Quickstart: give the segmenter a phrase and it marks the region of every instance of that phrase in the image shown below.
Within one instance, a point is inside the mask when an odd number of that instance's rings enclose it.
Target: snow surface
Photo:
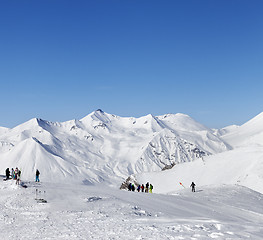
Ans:
[[[148,115],[140,118],[123,118],[98,110],[79,120],[73,120],[61,123],[47,121],[40,119],[33,119],[12,129],[0,128],[0,172],[4,175],[6,167],[22,169],[22,184],[17,186],[13,180],[0,181],[0,239],[12,238],[17,239],[263,239],[263,212],[262,208],[263,198],[263,113],[257,116],[241,126],[231,126],[217,130],[208,128],[184,114],[169,114],[161,116]],[[150,182],[154,185],[153,194],[133,192],[118,189],[128,176],[140,184]],[[40,171],[40,183],[33,182],[37,167]],[[193,180],[197,187],[195,194],[190,191],[190,185]],[[38,199],[44,199],[48,203],[43,203]],[[170,170],[161,171],[164,167]]]
[[[56,183],[43,183],[25,182],[27,188],[17,186],[13,180],[0,182],[0,239],[123,239],[203,239],[263,239],[263,211],[262,207],[263,201],[263,195],[247,188],[235,185],[230,186],[222,185],[217,187],[213,186],[198,188],[197,192],[193,193],[188,189],[177,191],[172,194],[156,194],[132,192],[117,189],[100,184],[91,186],[71,184],[64,182],[60,184]],[[48,203],[38,203],[36,199],[46,199]]]
[[[199,160],[189,163],[179,164],[172,168],[171,170],[155,172],[142,173],[135,175],[137,182],[142,183],[151,182],[155,187],[155,192],[160,193],[167,193],[182,189],[181,182],[186,188],[190,187],[191,182],[194,181],[198,187],[213,185],[228,184],[234,185],[237,184],[248,187],[256,191],[263,193],[263,147],[252,147],[248,148],[236,149],[208,157],[203,160]]]

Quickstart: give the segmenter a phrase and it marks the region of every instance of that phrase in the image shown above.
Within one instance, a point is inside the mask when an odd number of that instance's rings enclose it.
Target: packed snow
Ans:
[[[213,186],[198,188],[193,194],[188,188],[168,194],[142,193],[120,190],[100,184],[92,186],[79,185],[77,186],[66,182],[60,183],[43,183],[25,182],[27,188],[15,185],[14,180],[0,182],[0,217],[0,239],[7,239],[188,239],[262,239],[263,233],[263,211],[262,207],[263,201],[263,195],[241,186]],[[40,202],[35,199],[45,199],[47,203]]]
[[[161,116],[148,115],[140,118],[124,118],[97,110],[81,120],[73,120],[62,123],[33,119],[12,129],[0,128],[0,164],[1,178],[5,180],[5,170],[17,167],[22,171],[20,185],[13,179],[0,182],[0,239],[12,238],[17,239],[263,239],[263,212],[262,208],[263,200],[263,117],[262,113],[241,126],[231,126],[220,129],[209,129],[185,114],[169,114]],[[153,193],[135,192],[119,188],[127,179],[136,185],[150,182],[154,186]],[[40,170],[40,182],[34,182],[36,168]],[[194,181],[196,185],[196,192],[191,192],[190,185]]]

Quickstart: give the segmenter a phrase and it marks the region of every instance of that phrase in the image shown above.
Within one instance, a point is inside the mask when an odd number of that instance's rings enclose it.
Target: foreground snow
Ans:
[[[85,185],[71,185],[65,182],[60,184],[26,182],[27,188],[16,186],[14,181],[0,181],[0,239],[203,239],[263,239],[263,211],[262,207],[263,201],[263,195],[247,188],[235,185],[229,186],[222,185],[217,187],[204,187],[193,194],[187,189],[175,192],[169,195],[163,194],[149,194],[125,191],[100,185],[89,186]],[[48,203],[37,203],[36,198],[46,199]]]

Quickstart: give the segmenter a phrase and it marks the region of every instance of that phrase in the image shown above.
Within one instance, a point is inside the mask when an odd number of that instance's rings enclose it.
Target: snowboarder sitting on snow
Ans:
[[[10,172],[8,167],[6,170],[6,180],[8,180],[10,176]]]
[[[39,177],[40,173],[38,169],[36,171],[36,182],[39,182]]]
[[[192,192],[195,192],[195,186],[196,186],[194,182],[192,182],[190,186],[192,188]]]

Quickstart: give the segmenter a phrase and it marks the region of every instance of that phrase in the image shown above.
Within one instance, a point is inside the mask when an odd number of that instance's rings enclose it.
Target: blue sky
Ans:
[[[171,0],[163,1],[147,0],[143,1],[135,0],[80,0],[76,1],[58,0],[26,0],[28,1],[14,0],[10,1],[0,1],[0,79],[1,93],[0,126],[13,127],[35,117],[51,121],[64,121],[74,119],[80,119],[98,108],[115,115],[140,117],[149,114],[158,115],[181,112],[189,115],[206,126],[218,128],[233,124],[242,124],[263,111],[263,1],[259,0],[248,1],[238,0],[192,0],[183,1]]]

